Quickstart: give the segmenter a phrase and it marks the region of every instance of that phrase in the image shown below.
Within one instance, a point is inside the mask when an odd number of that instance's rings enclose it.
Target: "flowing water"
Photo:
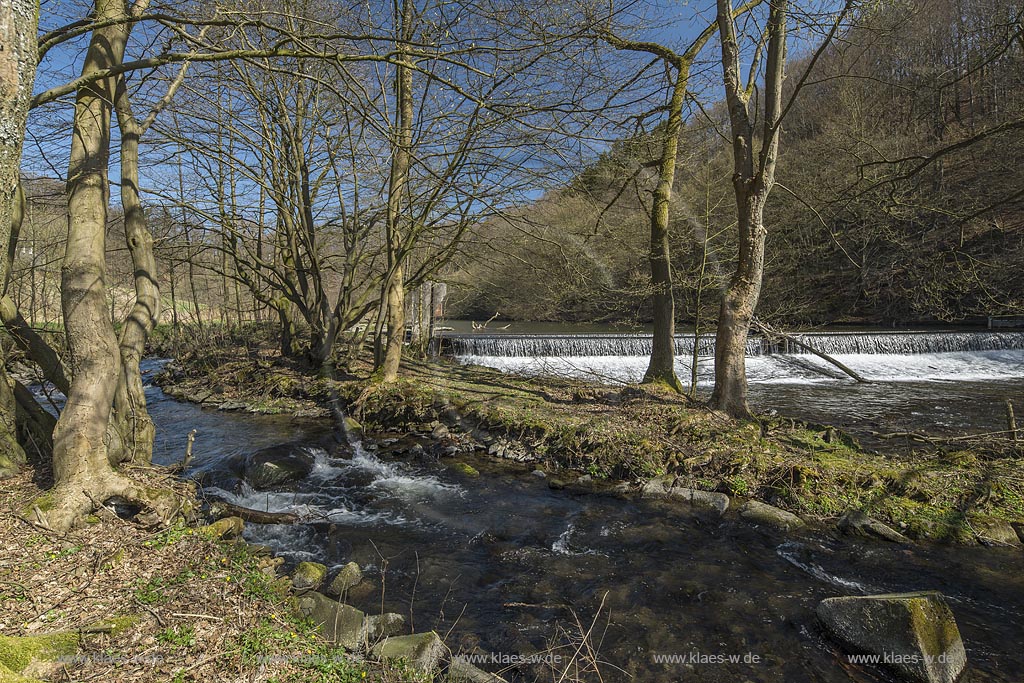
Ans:
[[[197,428],[194,466],[189,473],[211,483],[206,492],[252,508],[298,511],[304,519],[297,525],[247,525],[246,537],[269,545],[292,562],[313,559],[335,569],[352,560],[365,567],[367,578],[351,601],[369,613],[384,609],[405,614],[417,631],[436,629],[455,650],[486,654],[482,667],[497,672],[508,662],[531,656],[565,668],[583,630],[599,661],[602,681],[824,682],[893,680],[883,670],[853,664],[822,634],[813,613],[817,602],[829,596],[931,589],[942,591],[949,599],[964,638],[970,663],[965,681],[1024,681],[1024,654],[1018,645],[1024,623],[1024,554],[1018,549],[917,546],[911,548],[841,539],[822,531],[788,535],[742,523],[729,513],[722,520],[664,503],[619,498],[611,491],[552,490],[546,481],[519,466],[461,456],[484,474],[471,480],[440,463],[377,455],[376,442],[337,444],[326,427],[297,424],[283,419],[209,411],[170,399],[152,385],[146,392],[159,433],[155,458],[167,464],[181,459],[188,430]],[[315,456],[312,475],[287,490],[254,491],[232,474],[239,458],[264,446],[286,442]],[[539,664],[522,664],[504,673],[512,681],[554,680]]]

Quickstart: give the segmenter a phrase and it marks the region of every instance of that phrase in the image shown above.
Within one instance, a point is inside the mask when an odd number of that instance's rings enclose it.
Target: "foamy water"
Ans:
[[[1024,350],[1010,350],[912,354],[908,355],[870,354],[840,354],[834,358],[869,380],[885,382],[958,381],[1004,380],[1024,378]],[[461,356],[458,360],[464,364],[485,366],[509,373],[531,376],[553,375],[613,382],[631,383],[641,381],[648,364],[647,357],[626,356],[530,357],[502,356]],[[853,381],[833,365],[815,356],[805,355],[773,355],[747,358],[747,380],[753,384],[812,384]],[[698,363],[698,385],[708,386],[713,383],[713,359],[701,358]],[[678,374],[684,379],[689,378],[691,357],[676,357]]]

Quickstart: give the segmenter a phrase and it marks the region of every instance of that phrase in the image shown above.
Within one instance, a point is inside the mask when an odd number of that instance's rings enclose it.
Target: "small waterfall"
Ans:
[[[974,352],[1024,349],[1024,332],[985,332],[978,332],[834,333],[812,333],[792,336],[820,351],[829,355],[860,354],[906,355],[932,353]],[[793,353],[808,353],[799,347],[791,349]]]
[[[1024,349],[1024,332],[958,331],[954,332],[868,332],[802,333],[791,335],[797,340],[829,355],[857,354],[900,355],[935,353],[970,352]],[[476,334],[472,335],[446,335],[442,338],[443,346],[451,356],[531,357],[645,356],[651,354],[652,340],[651,335],[635,334],[568,335],[545,335]],[[759,356],[777,354],[809,354],[807,350],[785,339],[773,340],[752,336],[747,342],[747,356]],[[701,335],[696,338],[692,334],[675,336],[675,355],[691,355],[696,343],[699,357],[714,356],[714,335]]]
[[[450,335],[444,338],[444,344],[452,355],[459,356],[546,357],[625,356],[647,356],[652,352],[652,335],[636,334],[567,335],[528,335],[472,335],[460,336]],[[691,355],[696,342],[699,356],[714,356],[715,339],[713,335],[702,335],[695,339],[693,335],[676,335],[675,340],[675,355]],[[763,340],[752,338],[747,343],[747,355],[760,355],[764,353]]]

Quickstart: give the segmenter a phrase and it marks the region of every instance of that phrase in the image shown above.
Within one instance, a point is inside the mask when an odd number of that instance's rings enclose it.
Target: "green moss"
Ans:
[[[137,625],[140,621],[141,617],[135,614],[123,615],[108,618],[84,628],[83,631],[88,632],[98,632],[107,633],[111,635],[118,635]]]
[[[452,468],[463,475],[470,477],[479,477],[480,473],[477,469],[466,463],[460,462],[456,462],[452,464]]]
[[[948,608],[944,608],[942,603],[938,603],[923,597],[907,601],[907,608],[910,613],[913,633],[918,634],[920,644],[926,656],[936,659],[947,651],[950,646],[961,639],[956,623]]]
[[[20,673],[33,661],[55,661],[62,657],[67,657],[74,654],[78,650],[80,636],[76,633],[62,632],[60,633],[14,637],[0,636],[0,663],[15,673]]]
[[[0,664],[0,683],[41,683],[36,679],[29,678],[19,673],[13,671],[1,663]]]

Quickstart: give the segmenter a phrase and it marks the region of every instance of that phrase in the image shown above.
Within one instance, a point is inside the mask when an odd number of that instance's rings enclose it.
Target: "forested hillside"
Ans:
[[[1024,73],[1024,49],[1019,6],[1006,0],[928,0],[918,3],[885,3],[823,53],[805,82],[797,82],[811,56],[791,51],[786,92],[803,89],[786,118],[776,189],[767,206],[768,241],[764,293],[758,310],[760,317],[792,323],[960,321],[1024,311],[1024,278],[1018,265],[1024,249],[1024,96],[1018,86]],[[582,171],[571,186],[553,191],[516,216],[486,225],[456,274],[456,314],[485,319],[497,312],[514,319],[648,320],[647,258],[649,197],[656,178],[651,167],[659,152],[656,129],[622,136],[597,163]],[[703,315],[711,319],[717,311],[718,293],[736,257],[730,154],[724,105],[692,105],[682,138],[672,203],[672,249],[679,320],[693,321],[699,299]]]

